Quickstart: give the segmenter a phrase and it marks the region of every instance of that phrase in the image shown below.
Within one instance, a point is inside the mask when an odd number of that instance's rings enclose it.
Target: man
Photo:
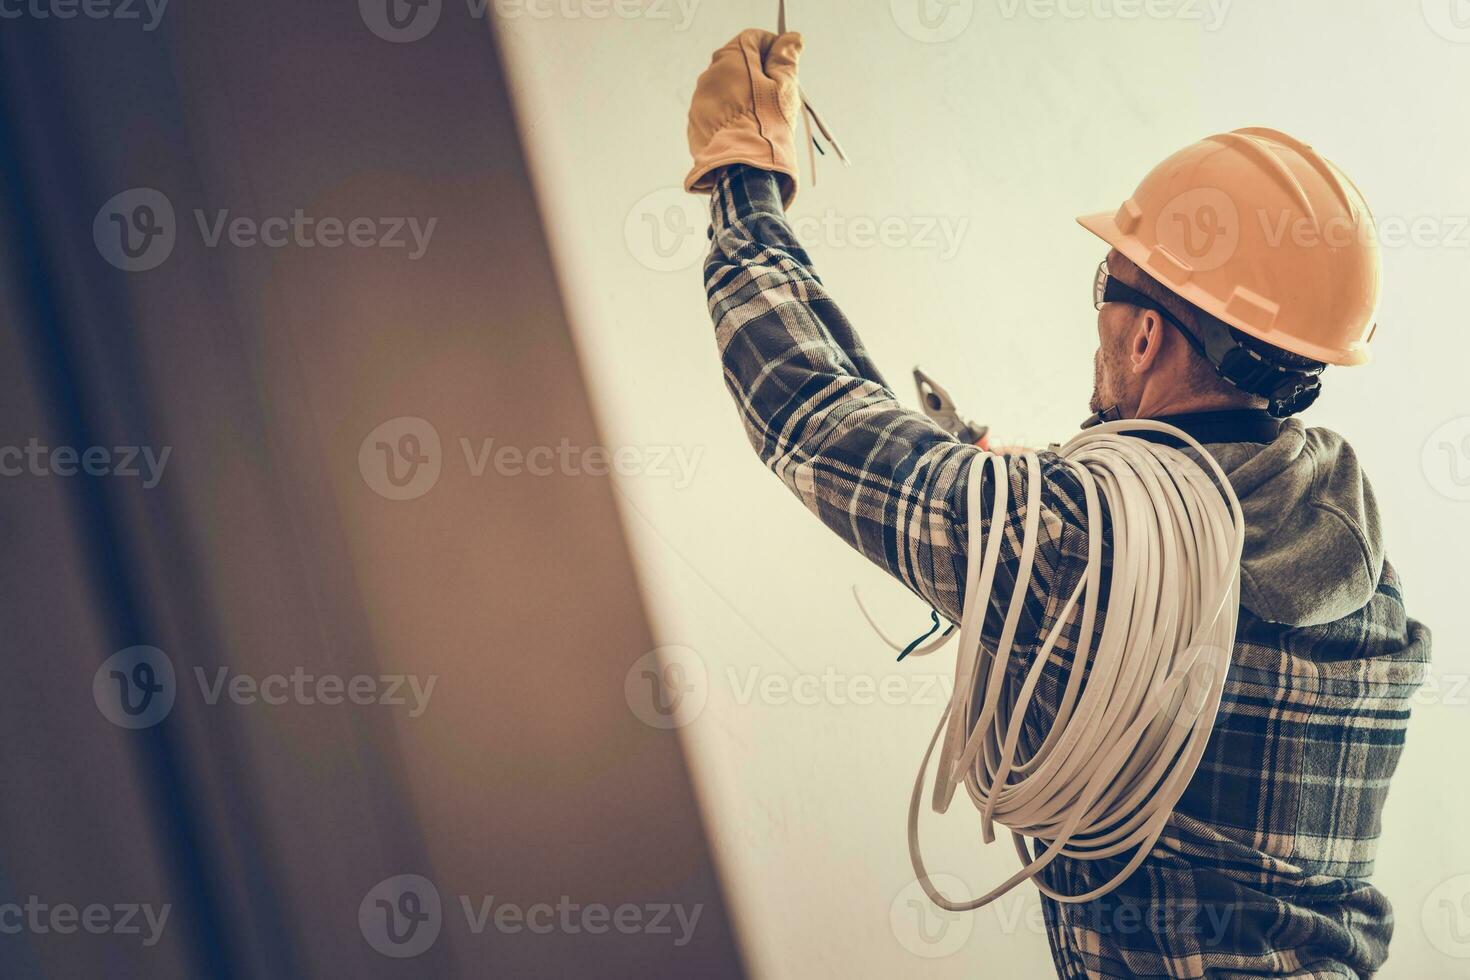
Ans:
[[[1203,759],[1147,860],[1116,890],[1087,904],[1043,901],[1056,968],[1063,977],[1365,977],[1386,959],[1393,920],[1388,900],[1369,881],[1387,786],[1402,749],[1410,696],[1425,675],[1428,631],[1405,615],[1397,575],[1385,559],[1373,493],[1344,439],[1290,417],[1312,402],[1325,366],[1365,362],[1378,296],[1378,261],[1368,210],[1346,177],[1308,147],[1276,131],[1253,129],[1212,137],[1166,159],[1117,212],[1078,219],[1112,246],[1095,282],[1099,338],[1092,408],[1099,418],[1161,418],[1205,444],[1229,476],[1247,519],[1237,640],[1218,718]],[[704,274],[725,376],[751,441],[763,460],[826,525],[956,623],[962,610],[969,522],[1002,523],[1001,568],[986,626],[1002,615],[1015,581],[1029,479],[1041,479],[1041,540],[1012,659],[1024,673],[1042,638],[1062,619],[1062,640],[1049,656],[1024,732],[1033,749],[1048,730],[1078,642],[1077,610],[1064,610],[1088,557],[1088,516],[1076,478],[1054,453],[1040,452],[1040,472],[1011,466],[1007,513],[991,513],[990,491],[979,493],[982,513],[968,512],[967,487],[976,453],[895,399],[783,217],[798,188],[793,125],[801,112],[796,77],[801,37],[747,30],[717,52],[695,91],[687,129],[694,163],[685,186],[712,193],[712,247]],[[1061,858],[1044,870],[1044,883],[1061,894],[1080,895],[1113,877],[1119,863]]]

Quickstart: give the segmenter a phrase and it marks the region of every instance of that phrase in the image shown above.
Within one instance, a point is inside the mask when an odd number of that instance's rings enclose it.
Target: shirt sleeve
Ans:
[[[776,183],[769,172],[739,165],[724,170],[712,196],[711,250],[705,265],[706,289],[726,382],[751,443],[763,461],[809,509],[833,531],[955,623],[963,607],[969,522],[976,519],[987,542],[994,526],[993,487],[981,486],[979,514],[968,513],[967,490],[973,472],[990,483],[992,468],[971,469],[981,450],[958,442],[925,415],[902,406],[888,386],[850,324],[828,293],[785,217]],[[1026,515],[1027,479],[1041,478],[1038,549],[1017,635],[1018,651],[1055,620],[1085,568],[1088,550],[1087,517],[1082,488],[1069,466],[1054,453],[1042,451],[1039,474],[1028,474],[1018,457],[1007,458],[1007,511],[1000,516],[1001,552],[985,633],[994,633],[1012,597]],[[1076,643],[1074,622],[1053,653],[1061,667]]]

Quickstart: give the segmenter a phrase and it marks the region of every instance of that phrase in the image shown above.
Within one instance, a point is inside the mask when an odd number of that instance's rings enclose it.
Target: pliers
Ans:
[[[912,370],[923,412],[933,421],[960,441],[988,450],[988,426],[978,425],[961,417],[951,396],[936,382],[917,366]]]

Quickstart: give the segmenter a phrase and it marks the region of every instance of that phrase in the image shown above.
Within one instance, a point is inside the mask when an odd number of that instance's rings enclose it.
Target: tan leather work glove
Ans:
[[[797,64],[803,45],[801,35],[792,31],[778,36],[765,30],[746,29],[714,53],[710,66],[699,77],[689,112],[687,134],[694,163],[685,180],[685,190],[696,193],[712,191],[720,167],[741,163],[776,173],[786,208],[794,201],[798,175],[794,131],[801,114],[801,99],[797,82]]]

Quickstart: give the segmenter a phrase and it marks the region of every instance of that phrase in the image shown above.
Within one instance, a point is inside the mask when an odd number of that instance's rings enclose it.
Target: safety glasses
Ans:
[[[1105,259],[1099,266],[1094,281],[1094,307],[1099,310],[1103,304],[1109,302],[1121,302],[1155,311],[1178,327],[1178,322],[1157,300],[1111,276]]]
[[[1094,281],[1093,293],[1095,309],[1100,309],[1103,304],[1110,302],[1124,303],[1153,311],[1182,334],[1190,345],[1208,359],[1209,354],[1199,338],[1156,300],[1144,293],[1111,276],[1105,259],[1099,266]]]

